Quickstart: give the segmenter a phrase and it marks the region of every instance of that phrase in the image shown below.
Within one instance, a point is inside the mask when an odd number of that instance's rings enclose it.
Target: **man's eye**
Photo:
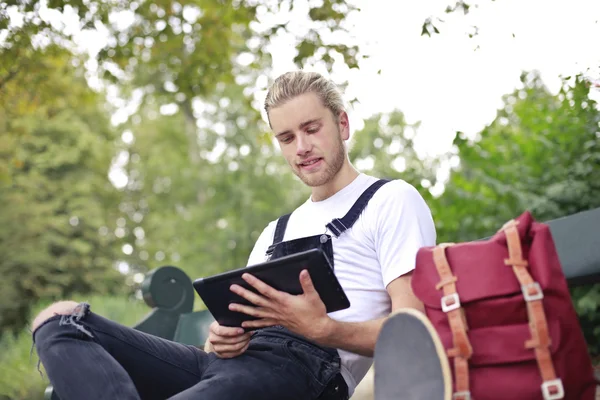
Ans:
[[[308,129],[307,128],[307,133],[312,134],[317,133],[319,129],[319,127],[312,127]]]
[[[287,136],[283,137],[279,140],[283,143],[290,143],[292,141],[292,137],[290,136]]]

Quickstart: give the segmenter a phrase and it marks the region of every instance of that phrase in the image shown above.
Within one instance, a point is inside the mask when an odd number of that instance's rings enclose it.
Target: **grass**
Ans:
[[[38,358],[35,351],[30,355],[32,341],[31,334],[28,329],[24,329],[18,336],[6,335],[0,340],[0,400],[42,400],[45,388],[49,383],[46,376],[42,377],[37,369]],[[92,311],[127,326],[132,326],[139,321],[151,310],[143,301],[132,300],[124,298],[100,296],[90,296],[89,298],[75,299],[77,301],[86,301],[90,303]],[[38,304],[31,313],[33,317],[49,304]]]

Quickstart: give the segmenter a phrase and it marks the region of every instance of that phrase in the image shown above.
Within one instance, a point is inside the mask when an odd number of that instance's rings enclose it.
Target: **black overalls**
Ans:
[[[307,353],[305,357],[294,357],[299,359],[314,377],[327,386],[319,399],[335,400],[348,398],[346,383],[340,373],[341,368],[339,355],[336,349],[323,347],[296,334],[281,326],[258,329],[253,336],[272,335],[280,337],[288,337],[302,342]],[[326,255],[335,270],[332,242],[332,236],[326,233],[287,241],[283,241],[284,236],[288,221],[291,214],[287,214],[278,219],[273,240],[266,253],[270,260],[316,248],[320,248]],[[381,179],[377,181],[364,191],[344,217],[334,219],[326,225],[325,232],[329,231],[334,236],[338,238],[348,229],[352,227],[376,191],[389,181]],[[310,356],[316,357],[315,361],[310,360]],[[324,360],[326,354],[329,360]]]

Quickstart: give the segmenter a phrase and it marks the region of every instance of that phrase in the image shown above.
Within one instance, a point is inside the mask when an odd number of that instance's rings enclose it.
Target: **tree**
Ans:
[[[0,193],[0,254],[0,273],[3,277],[0,289],[0,334],[6,329],[17,330],[23,326],[31,306],[39,299],[53,299],[79,293],[123,291],[118,283],[122,279],[112,265],[119,243],[98,233],[114,229],[119,198],[106,176],[114,150],[113,143],[115,133],[110,127],[103,105],[102,97],[88,88],[80,68],[73,67],[71,55],[62,49],[50,46],[41,58],[39,53],[30,49],[18,49],[22,69],[4,84],[0,92],[0,126],[1,138],[0,163],[4,168],[5,180]],[[11,52],[4,51],[2,59],[3,64]]]
[[[179,261],[192,276],[242,265],[255,238],[268,219],[300,197],[276,190],[285,181],[277,170],[283,165],[264,136],[259,112],[252,107],[253,97],[248,90],[253,82],[267,82],[260,77],[269,70],[270,57],[264,46],[280,31],[291,32],[285,19],[269,25],[262,20],[301,3],[200,0],[184,4],[174,1],[137,2],[53,1],[5,2],[0,5],[0,89],[6,102],[2,110],[9,146],[2,151],[0,177],[15,190],[1,193],[9,205],[2,213],[7,258],[1,269],[24,280],[5,291],[7,299],[20,298],[3,322],[16,328],[22,324],[27,305],[39,298],[52,299],[69,296],[72,292],[124,288],[113,265],[128,275],[127,283],[132,286],[149,267]],[[353,8],[338,0],[308,7],[308,30],[294,33],[298,40],[296,63],[323,61],[330,67],[339,54],[350,67],[357,66],[358,48],[327,39],[327,33],[339,29]],[[108,44],[90,61],[98,66],[101,87],[127,101],[137,96],[139,102],[123,125],[110,129],[106,112],[97,109],[104,93],[97,94],[85,87],[84,76],[95,80],[94,71],[70,66],[70,62],[81,65],[88,60],[75,54],[78,35],[82,33],[103,32]],[[117,163],[126,158],[126,186],[117,190],[108,184],[105,174],[116,172],[110,156],[118,151]],[[122,129],[132,136],[133,144],[113,142],[115,132]],[[61,26],[61,18],[70,13],[78,16],[76,25]],[[34,216],[38,223],[11,230],[22,218],[33,221]],[[227,152],[213,161],[208,160],[222,146]],[[29,251],[17,253],[16,239]],[[18,94],[21,87],[30,96],[27,102]],[[28,109],[19,114],[11,108],[17,104]],[[205,109],[218,107],[219,115],[210,115]],[[27,198],[36,199],[25,208],[21,202]],[[260,184],[260,191],[248,190],[251,185]],[[242,210],[249,210],[242,218],[234,218]],[[98,280],[94,287],[89,284],[92,277]],[[173,111],[162,116],[164,107]],[[234,155],[249,152],[238,160]],[[230,106],[218,106],[229,100]],[[226,136],[220,129],[227,126]]]
[[[126,125],[136,140],[125,148],[131,156],[124,167],[129,180],[123,190],[127,197],[122,204],[128,240],[133,250],[130,258],[126,259],[136,271],[144,272],[149,268],[166,263],[175,263],[194,278],[244,266],[255,241],[265,225],[305,199],[307,192],[296,182],[283,159],[276,151],[268,137],[251,118],[256,117],[252,110],[248,110],[242,95],[233,93],[240,87],[233,86],[222,106],[210,108],[211,123],[201,130],[199,142],[202,149],[198,162],[193,163],[186,157],[188,149],[184,126],[186,118],[179,113],[161,116],[152,105],[145,106],[141,111],[139,122]]]
[[[594,177],[600,173],[600,139],[597,133],[600,120],[600,112],[595,101],[589,96],[590,86],[588,81],[578,76],[565,81],[558,95],[551,94],[544,86],[538,75],[534,73],[523,73],[521,79],[523,87],[504,97],[504,108],[499,110],[495,120],[474,139],[470,139],[460,132],[455,136],[453,153],[446,157],[458,157],[460,161],[451,176],[444,193],[436,205],[437,219],[444,222],[439,231],[443,240],[465,240],[488,235],[496,231],[499,221],[507,220],[526,209],[531,210],[536,219],[547,220],[600,206],[600,184]]]
[[[479,8],[481,1],[475,0],[467,2],[463,0],[459,0],[451,4],[447,5],[444,11],[445,15],[462,12],[463,15],[467,15],[472,8]],[[434,34],[440,34],[439,26],[445,23],[445,20],[440,16],[430,16],[424,20],[421,30],[421,35],[430,37]],[[471,26],[472,30],[468,34],[470,38],[476,36],[478,32],[478,26]],[[485,2],[489,2],[489,0],[484,0]]]
[[[340,55],[348,66],[357,68],[358,48],[341,42],[326,40],[335,31],[343,31],[345,19],[355,8],[340,0],[329,0],[318,6],[308,6],[308,30],[292,33],[287,21],[280,19],[279,15],[294,18],[289,12],[300,5],[281,1],[260,3],[252,0],[197,0],[183,4],[177,1],[165,0],[150,2],[126,1],[114,3],[91,1],[69,1],[55,0],[47,2],[47,7],[61,13],[70,12],[78,15],[78,29],[56,29],[44,15],[44,2],[37,1],[29,2],[10,1],[3,4],[4,12],[9,7],[15,7],[23,18],[23,26],[0,26],[9,32],[5,43],[10,46],[20,41],[31,41],[40,35],[60,43],[74,38],[73,32],[91,30],[105,32],[108,41],[97,56],[99,72],[103,77],[117,84],[126,96],[131,89],[137,89],[143,103],[148,97],[160,105],[173,104],[186,116],[186,134],[188,138],[189,156],[193,162],[197,162],[200,150],[197,141],[193,103],[222,92],[224,85],[239,84],[245,86],[256,81],[257,71],[264,73],[270,69],[270,54],[265,49],[272,38],[280,31],[294,34],[298,42],[295,62],[300,66],[309,59],[312,63],[322,61],[330,68],[336,55]],[[277,19],[277,23],[266,24],[267,19]],[[263,80],[260,89],[264,89],[267,80]]]
[[[537,220],[544,221],[600,207],[600,137],[600,108],[590,96],[591,83],[580,76],[565,79],[558,95],[553,95],[546,89],[536,73],[524,73],[521,79],[523,87],[504,97],[504,107],[499,111],[495,120],[473,140],[459,132],[454,140],[455,150],[447,157],[459,157],[460,163],[452,172],[443,195],[431,202],[440,242],[451,242],[471,240],[492,235],[505,222],[529,209]],[[571,292],[592,354],[600,353],[600,330],[597,325],[600,318],[600,284],[579,287]]]
[[[415,187],[427,201],[432,198],[430,188],[437,182],[436,173],[439,166],[438,159],[427,159],[420,156],[415,149],[414,140],[419,128],[419,123],[411,124],[407,123],[402,112],[397,110],[388,114],[377,114],[366,120],[363,129],[355,133],[349,154],[350,160],[362,170],[372,175],[392,179],[403,179]]]

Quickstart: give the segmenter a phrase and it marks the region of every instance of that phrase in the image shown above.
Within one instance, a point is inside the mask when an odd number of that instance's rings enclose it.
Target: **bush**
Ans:
[[[600,284],[590,284],[571,289],[572,298],[579,317],[579,321],[587,342],[590,354],[596,361],[596,365],[600,360],[599,358],[600,354]]]
[[[31,353],[31,333],[27,328],[15,336],[7,334],[0,340],[0,400],[41,400],[46,387],[49,383],[42,366],[40,369],[44,375],[43,378],[37,368],[38,359],[34,349]],[[129,299],[122,297],[92,296],[83,300],[90,302],[93,311],[110,319],[131,327],[143,318],[150,310],[148,306],[141,301]],[[40,302],[33,309],[30,320],[40,311],[49,304]]]

